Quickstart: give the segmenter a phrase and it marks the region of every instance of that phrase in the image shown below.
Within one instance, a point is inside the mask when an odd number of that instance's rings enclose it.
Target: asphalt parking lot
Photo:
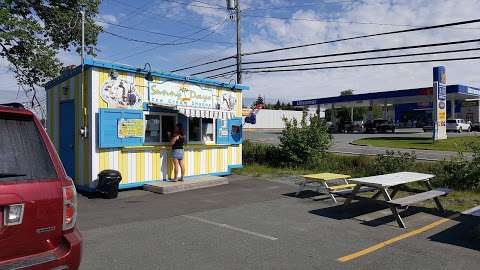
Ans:
[[[480,238],[474,238],[470,232],[480,224],[478,217],[464,215],[420,233],[383,247],[383,243],[415,231],[441,219],[433,210],[412,207],[405,219],[408,229],[400,229],[389,215],[388,209],[367,203],[354,203],[347,207],[333,205],[329,200],[291,197],[297,187],[277,182],[256,179],[243,176],[229,176],[230,184],[211,188],[166,195],[159,195],[140,190],[124,191],[115,200],[91,199],[79,196],[79,226],[84,238],[84,250],[81,269],[313,269],[477,269],[480,262]],[[342,263],[337,259],[354,254],[364,254]],[[361,253],[370,247],[380,244],[380,248],[370,253]]]

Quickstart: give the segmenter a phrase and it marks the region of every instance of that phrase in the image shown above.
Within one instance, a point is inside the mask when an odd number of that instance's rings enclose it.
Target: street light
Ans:
[[[146,80],[151,82],[152,80],[153,82],[153,77],[151,71],[151,65],[148,63],[146,63],[143,69],[146,71],[147,66],[148,64],[148,71],[146,75],[145,74],[145,78]]]

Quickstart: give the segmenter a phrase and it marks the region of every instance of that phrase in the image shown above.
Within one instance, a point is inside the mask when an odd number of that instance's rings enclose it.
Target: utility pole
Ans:
[[[87,112],[85,107],[84,106],[84,81],[85,83],[84,76],[84,63],[85,41],[85,7],[82,6],[80,11],[81,15],[81,70],[80,77],[81,81],[80,96],[81,100],[80,101],[80,107],[82,118],[81,116],[80,125],[80,137],[82,138],[86,138],[87,136]]]
[[[81,63],[82,69],[83,71],[84,61],[84,56],[85,32],[84,28],[85,24],[85,11],[83,6],[80,11],[81,15]]]
[[[242,82],[242,73],[241,66],[242,62],[241,57],[241,37],[240,18],[240,5],[239,0],[235,0],[236,18],[236,25],[237,53],[237,84],[241,84]]]
[[[230,13],[230,17],[233,21],[233,11],[235,11],[236,23],[236,32],[237,52],[236,61],[237,61],[236,65],[237,71],[236,69],[237,79],[237,84],[241,84],[242,83],[241,62],[242,64],[241,55],[241,34],[240,21],[241,13],[239,0],[226,0],[227,8],[227,9]]]

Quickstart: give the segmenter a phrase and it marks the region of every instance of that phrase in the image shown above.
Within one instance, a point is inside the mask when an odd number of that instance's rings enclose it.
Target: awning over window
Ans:
[[[177,110],[182,114],[188,117],[206,118],[229,119],[235,117],[235,113],[232,111],[228,111],[209,109],[196,108],[186,107],[177,106]]]

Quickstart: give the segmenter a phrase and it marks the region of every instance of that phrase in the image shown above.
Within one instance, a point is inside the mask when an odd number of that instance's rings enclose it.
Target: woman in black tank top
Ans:
[[[178,122],[175,127],[175,130],[173,134],[170,138],[170,142],[172,145],[172,158],[174,165],[174,179],[170,180],[176,183],[177,179],[179,181],[183,181],[184,173],[185,173],[185,169],[183,161],[184,157],[184,143],[185,137],[182,125]],[[181,176],[182,177],[178,178],[178,171],[179,173],[178,167],[180,167]]]

